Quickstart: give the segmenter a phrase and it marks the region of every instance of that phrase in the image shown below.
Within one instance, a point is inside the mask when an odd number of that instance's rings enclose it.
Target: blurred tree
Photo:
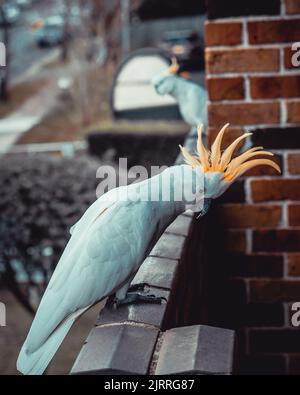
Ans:
[[[78,70],[77,76],[72,89],[72,99],[76,106],[76,110],[81,116],[83,126],[89,125],[96,119],[100,112],[100,106],[107,106],[110,97],[103,97],[103,91],[109,91],[112,71],[119,59],[120,55],[120,46],[119,42],[120,30],[120,13],[119,0],[92,0],[88,1],[78,0],[73,0],[71,6],[77,5],[80,11],[79,16],[80,20],[78,24],[74,25],[70,23],[69,27],[70,34],[72,38],[69,43],[69,59],[74,65],[74,69]],[[107,85],[104,89],[100,85],[106,84]]]
[[[108,53],[107,61],[109,60],[118,61],[120,49],[120,5],[120,0],[92,0],[92,24],[91,22],[92,30],[94,35],[100,35],[105,41]]]
[[[0,1],[0,17],[2,32],[3,40],[6,50],[6,65],[3,69],[2,75],[0,77],[0,100],[5,101],[9,101],[9,88],[10,66],[10,26],[8,20],[7,22],[6,14],[3,7],[6,3],[6,1]]]
[[[99,163],[91,159],[85,158],[52,158],[45,155],[30,156],[14,155],[0,160],[0,255],[0,284],[7,286],[28,312],[33,313],[56,265],[63,249],[69,238],[69,229],[78,219],[85,210],[95,199],[95,189],[98,181],[95,176]]]
[[[62,48],[61,55],[62,61],[67,61],[68,57],[68,53],[70,37],[70,27],[69,22],[71,10],[72,0],[64,0],[64,9],[63,16],[64,20],[63,33],[63,37],[61,46]]]

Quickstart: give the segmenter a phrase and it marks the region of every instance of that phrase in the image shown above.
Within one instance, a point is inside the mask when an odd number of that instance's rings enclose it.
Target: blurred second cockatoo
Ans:
[[[197,156],[190,155],[185,148],[181,148],[187,164],[169,167],[160,174],[141,182],[116,188],[101,196],[85,213],[72,229],[71,236],[44,294],[28,335],[22,348],[17,363],[18,370],[25,374],[42,374],[46,368],[73,324],[85,311],[98,302],[110,297],[116,306],[135,301],[160,302],[159,298],[148,295],[128,293],[131,281],[145,258],[168,225],[180,214],[189,208],[201,215],[204,199],[216,199],[244,172],[258,165],[268,165],[280,171],[278,165],[269,159],[250,159],[258,155],[273,155],[269,152],[261,151],[262,147],[252,148],[232,160],[233,153],[239,143],[250,134],[245,134],[237,139],[221,154],[221,146],[222,138],[227,124],[219,133],[209,152],[202,143],[202,127],[198,131]]]
[[[190,126],[195,127],[200,124],[206,124],[207,120],[207,91],[201,86],[182,77],[183,73],[179,75],[177,74],[179,70],[179,65],[175,57],[173,57],[170,67],[163,73],[152,78],[152,83],[156,91],[160,95],[170,95],[175,98],[178,104],[181,115],[185,122],[189,124]]]

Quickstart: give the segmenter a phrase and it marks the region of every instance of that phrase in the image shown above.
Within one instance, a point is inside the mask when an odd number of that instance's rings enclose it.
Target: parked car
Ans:
[[[4,4],[0,6],[0,25],[4,25],[5,23],[9,25],[11,25],[15,23],[19,20],[20,15],[20,11],[18,7],[15,5],[11,3],[4,3]]]
[[[23,8],[27,8],[31,6],[32,2],[31,0],[14,0],[14,2],[18,7]]]
[[[64,21],[62,17],[58,16],[53,16],[45,19],[42,27],[37,30],[36,35],[36,41],[38,46],[43,47],[49,47],[59,45],[63,42],[64,34]]]

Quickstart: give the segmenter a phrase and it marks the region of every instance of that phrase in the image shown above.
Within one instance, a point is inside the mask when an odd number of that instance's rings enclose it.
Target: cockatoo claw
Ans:
[[[161,304],[165,302],[166,303],[167,302],[166,298],[162,297],[158,297],[154,295],[144,295],[140,293],[134,292],[129,292],[126,296],[125,298],[120,300],[115,297],[110,300],[109,299],[107,303],[107,307],[108,309],[112,309],[114,310],[121,306],[137,303],[138,303]]]
[[[128,292],[139,292],[148,293],[150,289],[150,285],[148,283],[144,282],[145,283],[140,283],[131,285],[128,290]]]
[[[108,299],[106,304],[106,308],[110,310],[116,310],[118,306],[118,301],[116,297],[114,296],[116,295],[111,295]]]

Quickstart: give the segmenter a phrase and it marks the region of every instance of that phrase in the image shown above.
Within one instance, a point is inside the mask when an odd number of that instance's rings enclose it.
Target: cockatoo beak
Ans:
[[[171,62],[171,64],[168,68],[165,73],[167,75],[176,75],[178,71],[180,66],[179,65],[177,61],[176,57],[172,57]]]
[[[185,148],[180,146],[180,148],[187,164],[193,167],[199,167],[204,172],[205,180],[205,197],[210,198],[216,198],[222,195],[238,177],[242,176],[247,171],[259,165],[265,165],[273,167],[276,171],[281,172],[280,167],[272,160],[264,158],[251,158],[262,155],[265,156],[273,156],[272,152],[264,151],[262,147],[254,147],[248,150],[232,159],[234,153],[239,143],[253,133],[246,133],[239,137],[221,153],[221,147],[223,136],[229,124],[227,124],[220,130],[209,152],[205,147],[202,140],[203,125],[198,128],[197,155],[195,156],[191,155]]]

